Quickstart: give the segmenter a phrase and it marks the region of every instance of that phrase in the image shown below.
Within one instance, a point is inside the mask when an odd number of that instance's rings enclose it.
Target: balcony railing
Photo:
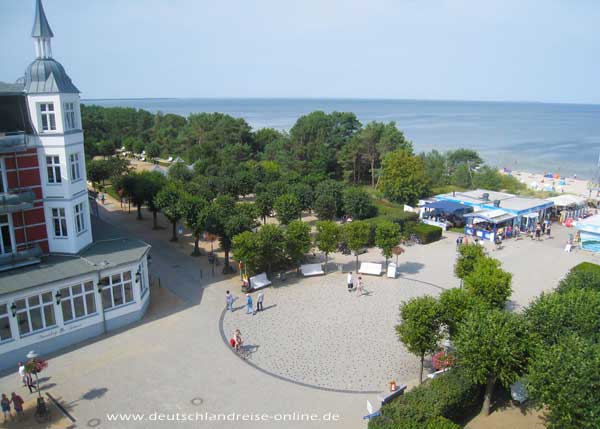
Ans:
[[[33,208],[35,199],[36,197],[34,192],[30,190],[11,190],[10,192],[4,193],[0,193],[0,214],[4,214]]]
[[[23,132],[10,132],[6,133],[0,132],[0,153],[6,153],[27,150],[27,135]]]
[[[11,269],[25,266],[40,263],[42,255],[42,251],[39,245],[35,244],[28,247],[28,248],[10,254],[0,255],[0,271],[5,271]]]

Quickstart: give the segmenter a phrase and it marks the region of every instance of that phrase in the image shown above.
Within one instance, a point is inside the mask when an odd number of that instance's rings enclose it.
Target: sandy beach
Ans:
[[[510,174],[516,178],[521,182],[526,184],[529,188],[539,191],[548,190],[547,186],[555,188],[554,192],[572,194],[585,197],[590,197],[590,192],[589,187],[590,181],[571,177],[567,178],[563,176],[560,178],[546,178],[543,174],[526,172],[524,171],[512,171]],[[564,180],[564,184],[562,184],[561,180]]]

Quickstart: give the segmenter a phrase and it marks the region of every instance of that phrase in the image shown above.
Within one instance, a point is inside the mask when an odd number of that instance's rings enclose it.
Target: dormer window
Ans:
[[[67,102],[69,103],[64,103],[64,107],[65,129],[67,130],[72,130],[77,128],[74,104],[73,102]]]
[[[41,103],[40,106],[40,112],[42,128],[42,131],[52,131],[56,130],[56,123],[54,105],[53,103]]]

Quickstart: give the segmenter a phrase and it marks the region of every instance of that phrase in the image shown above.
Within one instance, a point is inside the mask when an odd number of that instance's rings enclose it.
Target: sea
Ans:
[[[594,179],[598,176],[600,161],[600,105],[564,104],[525,102],[432,101],[418,100],[358,99],[317,99],[187,98],[155,99],[98,99],[82,100],[86,104],[93,104],[109,107],[115,106],[139,108],[154,112],[172,113],[186,116],[192,113],[209,112],[220,112],[245,119],[255,130],[266,127],[289,130],[300,116],[316,110],[354,112],[363,124],[373,121],[394,121],[412,143],[416,152],[433,150],[445,151],[462,147],[477,150],[490,165],[510,170],[559,174],[563,176]]]

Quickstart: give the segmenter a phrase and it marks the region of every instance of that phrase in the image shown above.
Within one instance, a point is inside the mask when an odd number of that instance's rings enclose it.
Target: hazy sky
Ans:
[[[333,97],[547,101],[600,103],[600,0],[350,0],[44,0],[45,10],[54,33],[53,52],[86,98],[165,97]],[[21,75],[35,55],[31,35],[35,0],[0,0],[0,80],[12,82]]]

